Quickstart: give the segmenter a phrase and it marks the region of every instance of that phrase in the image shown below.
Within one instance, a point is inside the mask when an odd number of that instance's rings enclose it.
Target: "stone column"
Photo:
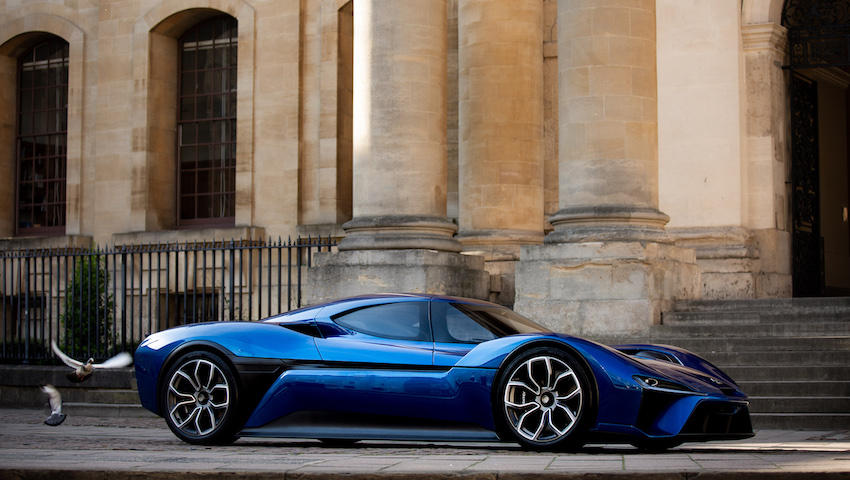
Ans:
[[[373,250],[426,248],[440,251],[459,252],[462,245],[452,238],[457,228],[446,217],[447,180],[446,153],[447,16],[445,0],[368,0],[356,2],[354,10],[353,149],[353,219],[344,225],[347,236],[340,244],[340,250]]]
[[[567,242],[605,240],[663,239],[668,217],[658,210],[658,172],[655,13],[655,2],[611,1],[600,7],[596,3],[574,0],[559,0],[558,5],[560,192],[559,212],[550,219],[555,229],[546,242]]]
[[[775,23],[742,25],[747,104],[745,156],[747,167],[747,227],[752,234],[758,247],[758,255],[748,254],[749,265],[732,255],[722,256],[724,262],[712,262],[712,258],[703,261],[703,271],[711,270],[717,298],[754,296],[758,298],[792,297],[791,226],[786,223],[790,216],[787,180],[790,174],[790,155],[788,135],[789,110],[787,73],[780,67],[789,63],[787,29]],[[742,262],[750,271],[739,272],[745,275],[749,273],[755,276],[752,291],[741,290],[739,282],[730,281],[729,270],[738,273]]]
[[[522,244],[542,244],[544,223],[543,192],[543,3],[539,0],[460,0],[458,9],[459,51],[459,238],[466,251],[484,254],[491,275],[494,279],[492,300],[513,304],[514,267]]]
[[[546,245],[522,247],[522,259],[517,268],[517,309],[557,330],[595,337],[643,336],[675,299],[693,298],[699,295],[699,272],[693,251],[672,246],[664,229],[669,217],[658,210],[658,172],[655,1],[612,0],[605,2],[558,0],[559,127],[559,210],[550,220],[555,230],[545,238]]]
[[[488,280],[482,257],[459,254],[462,244],[452,237],[458,228],[447,217],[446,115],[447,107],[447,5],[445,0],[358,0],[354,5],[353,152],[353,219],[343,225],[346,235],[339,245],[339,253],[316,254],[314,267],[308,270],[308,303],[354,294],[397,291],[450,294],[486,299]]]

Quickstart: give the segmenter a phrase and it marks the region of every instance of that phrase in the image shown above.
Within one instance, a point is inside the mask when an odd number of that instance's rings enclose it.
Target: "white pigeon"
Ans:
[[[89,358],[86,363],[81,362],[70,357],[63,353],[58,347],[55,341],[51,341],[51,345],[54,352],[65,364],[75,370],[65,376],[71,382],[78,383],[83,381],[90,377],[95,369],[105,369],[122,368],[130,365],[133,361],[132,356],[126,352],[122,352],[99,364],[95,364],[93,358]]]
[[[62,400],[59,392],[53,385],[47,384],[41,387],[41,390],[48,395],[50,408],[51,408],[51,415],[46,419],[44,423],[50,426],[58,426],[65,420],[66,415],[61,412],[62,408]]]

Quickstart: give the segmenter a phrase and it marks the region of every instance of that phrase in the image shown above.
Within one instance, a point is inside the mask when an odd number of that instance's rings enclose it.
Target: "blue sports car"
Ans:
[[[449,441],[510,441],[531,449],[574,449],[590,442],[627,443],[656,451],[686,442],[753,437],[747,398],[734,381],[709,362],[686,350],[660,345],[623,345],[611,347],[565,334],[554,333],[504,307],[481,301],[437,295],[388,294],[353,297],[292,311],[258,322],[225,322],[194,324],[149,335],[135,353],[136,378],[142,406],[163,417],[177,438],[196,444],[226,444],[241,436],[313,438],[329,442],[352,442],[364,439]]]

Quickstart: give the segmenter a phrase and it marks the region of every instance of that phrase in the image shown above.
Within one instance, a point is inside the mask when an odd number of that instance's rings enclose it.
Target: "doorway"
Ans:
[[[788,29],[791,64],[790,92],[791,102],[791,171],[793,278],[793,296],[798,297],[850,295],[850,224],[847,211],[850,204],[850,171],[848,167],[850,127],[850,48],[850,8],[836,13],[833,2],[820,0],[787,0],[783,12],[783,25]]]

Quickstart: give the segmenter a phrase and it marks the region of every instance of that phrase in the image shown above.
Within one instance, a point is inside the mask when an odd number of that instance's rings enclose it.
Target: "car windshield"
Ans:
[[[461,311],[491,332],[497,337],[503,337],[516,334],[531,333],[552,333],[550,330],[530,320],[507,308],[495,306],[489,306],[470,304],[454,303],[451,305]]]

